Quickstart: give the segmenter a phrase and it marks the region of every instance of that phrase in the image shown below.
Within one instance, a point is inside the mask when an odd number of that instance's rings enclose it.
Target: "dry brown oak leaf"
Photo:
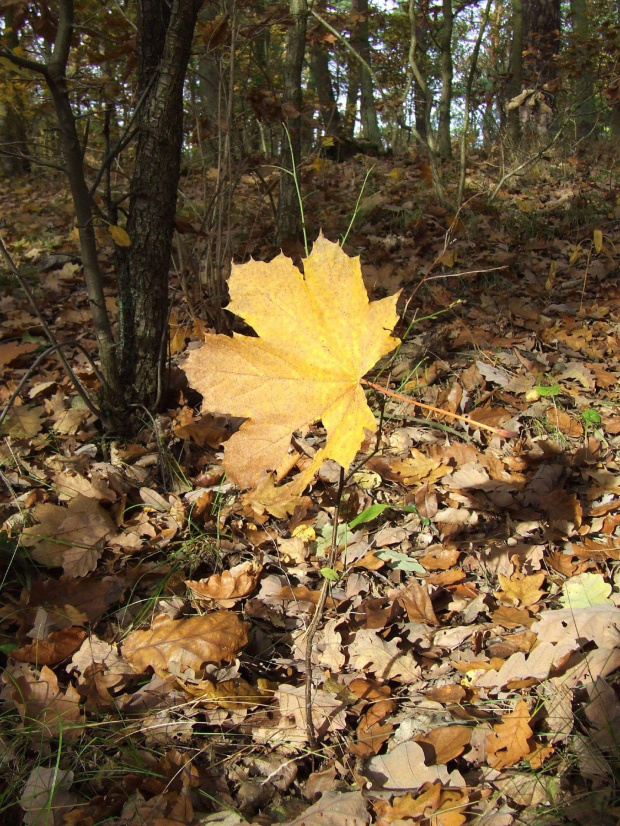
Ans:
[[[304,275],[282,254],[269,263],[253,261],[233,267],[229,283],[231,300],[228,309],[245,320],[259,337],[207,335],[203,347],[191,352],[184,366],[190,385],[203,395],[203,411],[226,413],[248,419],[225,445],[224,467],[230,479],[242,489],[257,487],[287,453],[293,432],[321,419],[328,433],[325,447],[317,452],[311,464],[295,478],[294,494],[301,493],[325,458],[331,458],[347,469],[364,439],[364,430],[376,431],[376,421],[366,402],[360,379],[384,356],[400,343],[390,334],[397,320],[395,295],[370,303],[363,283],[359,258],[351,258],[337,245],[320,235],[308,257],[303,261]]]
[[[165,677],[170,673],[181,675],[190,668],[196,675],[204,663],[214,663],[219,666],[223,661],[230,662],[247,642],[247,626],[232,611],[218,611],[208,614],[173,620],[163,614],[153,622],[151,629],[134,631],[127,636],[122,645],[122,655],[140,674],[150,666],[159,677]]]

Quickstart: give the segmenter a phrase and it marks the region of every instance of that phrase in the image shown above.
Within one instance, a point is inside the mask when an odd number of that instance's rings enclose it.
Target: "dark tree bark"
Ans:
[[[510,61],[509,80],[507,86],[507,102],[519,95],[522,89],[523,81],[523,60],[522,56],[524,35],[523,6],[522,0],[512,0],[512,36],[510,52]],[[518,107],[509,111],[507,117],[507,126],[508,136],[511,142],[515,146],[519,143],[521,132]]]
[[[27,133],[24,112],[24,93],[22,83],[19,79],[15,79],[10,95],[7,95],[3,103],[4,110],[0,116],[0,149],[2,153],[1,162],[2,169],[7,176],[22,176],[31,171],[31,164],[28,155],[28,146]],[[19,39],[15,26],[15,19],[14,8],[9,5],[4,8],[5,31],[3,37],[8,48],[12,50],[19,45]]]
[[[359,68],[360,107],[360,117],[362,125],[362,135],[365,139],[377,144],[381,144],[381,136],[375,104],[372,76],[366,67],[362,64]],[[351,7],[357,18],[352,35],[352,46],[369,66],[371,62],[369,36],[369,15],[368,0],[351,0]]]
[[[311,65],[312,75],[319,102],[320,115],[326,134],[332,136],[337,135],[340,130],[341,120],[334,91],[329,65],[329,55],[327,50],[321,43],[313,43],[311,50]]]
[[[560,7],[560,0],[524,0],[523,7],[524,45],[527,55],[524,65],[524,81],[527,86],[544,86],[557,77],[557,67],[554,58],[559,53],[561,24]]]
[[[594,91],[594,79],[591,62],[591,56],[587,48],[590,37],[590,16],[586,0],[571,0],[570,4],[572,20],[572,26],[576,44],[578,57],[575,87],[576,97],[576,137],[581,139],[594,133],[596,125],[596,105]]]
[[[162,0],[138,0],[138,95],[145,95],[137,120],[138,134],[134,172],[131,183],[128,228],[131,245],[123,254],[119,270],[120,363],[121,382],[128,400],[152,407],[158,399],[162,357],[167,329],[168,303],[168,278],[183,136],[183,89],[195,23],[203,0],[175,0],[170,4]]]
[[[347,72],[347,90],[343,134],[347,137],[352,140],[354,136],[359,94],[360,78],[360,64],[356,57],[348,53]]]
[[[74,0],[60,0],[57,31],[50,56],[45,62],[23,58],[1,45],[0,54],[18,66],[43,76],[51,94],[59,128],[61,149],[76,214],[84,276],[99,349],[103,382],[101,403],[106,427],[120,431],[129,429],[132,403],[154,408],[159,396],[160,361],[167,330],[168,274],[182,143],[183,87],[196,19],[203,0],[138,0],[138,79],[139,101],[137,118],[138,138],[135,167],[131,185],[128,229],[131,245],[122,258],[119,272],[120,346],[115,342],[106,309],[102,275],[98,260],[92,194],[106,172],[104,164],[91,190],[86,181],[83,156],[67,82],[67,69],[74,27]]]
[[[307,0],[290,0],[291,24],[288,31],[286,50],[283,105],[285,116],[285,129],[282,138],[282,166],[285,171],[281,173],[278,212],[277,242],[298,237],[301,218],[295,181],[291,172],[299,168],[301,153],[301,117],[303,100],[301,80],[306,44],[307,18]]]

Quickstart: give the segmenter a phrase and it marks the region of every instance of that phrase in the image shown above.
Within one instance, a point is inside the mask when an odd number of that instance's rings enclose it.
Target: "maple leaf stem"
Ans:
[[[392,391],[368,380],[362,379],[360,383],[385,395],[395,399],[450,418],[461,421],[474,427],[482,429],[505,438],[516,437],[517,433],[501,428],[497,428],[477,421],[468,417],[441,409],[418,401]]]

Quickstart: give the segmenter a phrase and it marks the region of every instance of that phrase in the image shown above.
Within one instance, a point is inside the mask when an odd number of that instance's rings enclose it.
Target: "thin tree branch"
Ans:
[[[466,173],[466,147],[467,131],[469,124],[469,120],[472,88],[483,36],[489,21],[491,8],[493,0],[488,0],[483,13],[483,17],[470,61],[470,67],[466,83],[464,106],[464,119],[460,141],[460,170],[457,199],[457,207],[460,208],[463,198]]]
[[[60,354],[61,348],[66,347],[76,347],[80,349],[91,365],[98,378],[102,381],[101,375],[97,367],[92,358],[84,346],[79,341],[64,341],[50,346],[44,352],[40,353],[33,363],[28,369],[11,395],[0,414],[0,428],[3,423],[10,409],[30,377],[34,372],[38,366],[47,356],[56,351]],[[89,407],[90,411],[100,419],[102,414]]]
[[[38,61],[36,61],[21,57],[15,54],[6,46],[0,46],[0,55],[11,61],[14,65],[26,70],[40,74],[47,78],[49,74],[47,65]]]
[[[0,236],[0,252],[7,263],[10,270],[17,279],[42,326],[45,333],[53,348],[57,349],[63,366],[72,382],[73,382],[78,393],[90,411],[98,418],[103,418],[101,412],[92,401],[84,387],[75,374],[67,359],[62,352],[61,347],[40,310],[32,292],[19,271],[7,249],[2,238]]]
[[[154,73],[147,84],[134,109],[127,125],[123,133],[114,146],[102,161],[94,181],[89,190],[89,194],[93,197],[99,184],[100,183],[107,168],[118,154],[132,141],[139,129],[131,129],[139,111],[147,97],[152,86],[158,74]]]
[[[399,401],[445,416],[452,419],[458,420],[478,429],[482,429],[504,438],[508,438],[516,436],[517,434],[502,428],[497,428],[477,421],[471,418],[435,407],[418,401],[398,393],[392,391],[368,380],[362,379],[362,384]]]
[[[35,157],[36,156],[29,155],[18,150],[10,151],[0,146],[0,155],[7,157],[17,158],[28,161],[42,167],[51,168],[66,174],[66,167],[60,165],[52,162],[44,161]]]
[[[59,5],[59,16],[57,34],[55,39],[51,57],[48,63],[49,68],[54,72],[62,73],[64,75],[70,52],[73,29],[74,11],[73,0],[60,0]]]

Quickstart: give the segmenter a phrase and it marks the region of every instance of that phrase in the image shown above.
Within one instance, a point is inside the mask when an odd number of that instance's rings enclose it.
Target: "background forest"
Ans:
[[[0,1],[0,667],[0,820],[30,826],[181,826],[201,823],[314,826],[609,824],[620,823],[620,498],[619,287],[620,5],[609,0],[445,0],[241,1],[167,0]]]

